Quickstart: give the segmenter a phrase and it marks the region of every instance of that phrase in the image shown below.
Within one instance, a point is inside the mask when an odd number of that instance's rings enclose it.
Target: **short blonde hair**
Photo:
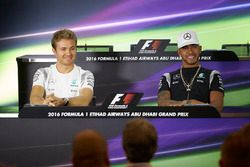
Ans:
[[[75,41],[75,45],[77,45],[77,39],[76,34],[72,31],[68,29],[61,29],[63,30],[56,31],[53,35],[52,39],[51,40],[51,44],[54,49],[56,49],[56,43],[62,39],[71,39]]]

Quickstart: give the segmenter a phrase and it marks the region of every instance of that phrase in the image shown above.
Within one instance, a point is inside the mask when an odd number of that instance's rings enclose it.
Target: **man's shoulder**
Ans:
[[[180,73],[180,69],[179,69],[169,72],[164,73],[163,76],[171,76],[169,75],[173,76],[172,75]]]
[[[55,65],[53,64],[47,67],[42,67],[37,70],[38,71],[46,71],[46,72],[54,69],[55,67]]]
[[[180,73],[180,69],[176,69],[178,70],[175,70],[169,73],[172,75],[175,74],[179,74]]]
[[[77,65],[75,65],[75,69],[79,72],[81,73],[79,74],[84,74],[93,75],[93,73],[91,71],[83,69],[83,68]]]
[[[217,70],[209,69],[202,67],[201,68],[201,72],[204,72],[210,74],[219,74],[221,73]]]
[[[42,74],[45,76],[47,76],[49,72],[53,70],[51,66],[47,67],[43,67],[36,70],[35,75]]]

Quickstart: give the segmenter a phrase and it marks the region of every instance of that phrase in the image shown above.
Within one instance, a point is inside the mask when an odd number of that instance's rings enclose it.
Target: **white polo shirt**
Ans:
[[[59,73],[56,67],[56,64],[54,64],[49,67],[43,68],[38,69],[34,75],[33,80],[33,86],[38,85],[44,87],[46,94],[45,96],[49,95],[53,93],[56,97],[63,98],[69,98],[74,97],[79,95],[79,93],[80,89],[85,88],[90,88],[93,92],[94,82],[94,78],[93,74],[89,71],[87,70],[83,70],[80,66],[74,65],[74,67],[72,71],[68,73],[65,74]]]

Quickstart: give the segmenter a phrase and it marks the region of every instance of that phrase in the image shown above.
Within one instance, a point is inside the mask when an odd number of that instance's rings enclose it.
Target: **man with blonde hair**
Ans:
[[[56,64],[51,65],[50,67],[42,68],[38,69],[34,75],[33,80],[33,85],[30,97],[30,101],[31,105],[37,105],[60,106],[88,106],[93,98],[94,76],[90,71],[82,69],[81,67],[74,64],[76,58],[76,54],[77,38],[74,32],[68,29],[64,29],[58,31],[53,34],[53,38],[51,40],[52,50],[57,60]]]

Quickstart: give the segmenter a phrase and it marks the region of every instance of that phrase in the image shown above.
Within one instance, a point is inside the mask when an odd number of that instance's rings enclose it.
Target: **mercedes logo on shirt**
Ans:
[[[186,40],[190,40],[191,38],[191,34],[189,33],[185,33],[183,36],[184,39]]]

